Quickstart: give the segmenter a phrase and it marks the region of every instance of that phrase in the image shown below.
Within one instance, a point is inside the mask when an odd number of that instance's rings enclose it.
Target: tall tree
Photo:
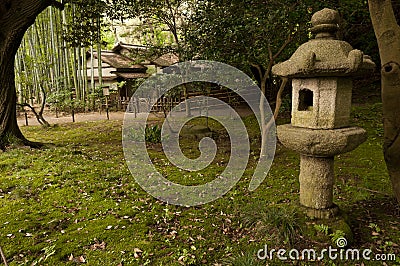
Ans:
[[[374,30],[378,43],[379,51],[381,62],[381,84],[383,108],[384,126],[384,157],[391,180],[394,193],[400,204],[400,106],[400,27],[397,22],[393,9],[391,0],[369,0],[369,8]]]
[[[185,34],[188,29],[188,19],[193,11],[193,7],[201,1],[189,0],[155,0],[151,1],[143,0],[122,0],[113,2],[115,9],[121,9],[120,4],[124,3],[123,13],[109,9],[107,13],[109,17],[114,19],[129,18],[135,18],[140,20],[141,24],[138,28],[137,32],[138,32],[137,38],[142,41],[143,37],[147,41],[152,41],[150,45],[156,49],[153,53],[160,55],[170,50],[179,56],[181,61],[189,60],[193,58],[186,58],[185,52],[187,51],[185,44]],[[171,38],[164,38],[167,36],[160,36],[162,32],[166,32]],[[148,37],[152,34],[152,38]]]
[[[188,35],[189,48],[194,49],[193,53],[204,59],[222,61],[237,67],[257,80],[264,95],[271,98],[277,96],[274,118],[277,118],[280,105],[282,92],[286,85],[287,79],[283,79],[279,87],[276,83],[271,74],[272,66],[278,61],[294,51],[298,44],[309,37],[305,34],[309,19],[308,15],[308,5],[306,0],[299,1],[295,0],[286,1],[244,0],[239,1],[225,0],[209,0],[199,2],[192,17],[192,28]],[[265,106],[264,100],[260,99],[260,110],[262,126],[261,156],[265,155],[267,135],[273,120],[266,121],[264,116]]]
[[[297,44],[304,42],[307,37],[306,30],[309,19],[307,1],[279,1],[251,0],[239,1],[223,0],[219,1],[209,0],[199,2],[192,18],[193,27],[189,35],[190,47],[196,51],[192,52],[205,59],[222,61],[235,66],[258,80],[263,91],[265,87],[273,85],[270,74],[270,69],[274,63],[287,57],[297,48]]]
[[[138,18],[142,24],[137,28],[138,33],[148,41],[153,41],[150,45],[151,48],[145,52],[144,56],[148,58],[157,57],[170,52],[176,55],[181,62],[193,59],[193,56],[187,46],[187,34],[190,27],[188,24],[195,6],[202,1],[192,0],[155,0],[151,1],[143,0],[137,0],[133,1],[127,1],[125,8],[125,17]],[[189,85],[184,84],[179,88],[182,90],[184,99],[187,99],[188,95]],[[191,116],[189,102],[186,100],[185,104],[186,115]],[[114,12],[108,16],[115,18],[119,18],[114,15],[120,15],[120,13]],[[138,39],[144,39],[139,37]],[[147,45],[150,43],[144,43]]]
[[[25,34],[29,27],[33,24],[40,13],[49,6],[53,6],[60,9],[64,9],[64,4],[70,3],[76,5],[78,10],[75,15],[73,22],[70,26],[74,31],[69,33],[69,37],[81,44],[85,44],[89,41],[93,42],[94,36],[97,36],[99,23],[93,23],[105,10],[106,4],[105,0],[67,0],[62,3],[55,0],[2,0],[0,3],[0,99],[0,148],[3,149],[9,144],[13,142],[19,142],[26,145],[33,146],[40,146],[40,144],[31,142],[26,139],[21,132],[17,124],[16,113],[17,98],[15,84],[15,74],[14,70],[15,62],[15,56]],[[108,2],[116,2],[120,0],[113,1],[107,1]],[[39,38],[42,36],[35,36]]]
[[[6,145],[16,140],[20,141],[26,145],[34,146],[38,144],[28,141],[22,134],[18,126],[16,118],[16,109],[17,99],[16,95],[14,65],[15,56],[25,33],[30,26],[34,23],[36,17],[47,7],[51,5],[62,8],[62,4],[54,0],[2,0],[0,3],[0,89],[0,148],[4,149]]]

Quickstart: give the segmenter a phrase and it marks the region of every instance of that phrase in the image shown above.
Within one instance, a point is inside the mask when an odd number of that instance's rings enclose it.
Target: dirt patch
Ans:
[[[107,116],[106,112],[91,112],[89,113],[77,113],[74,117],[76,122],[96,121],[103,120],[107,120]],[[58,117],[53,113],[44,113],[44,118],[52,125],[56,124],[73,123],[72,114],[64,115],[59,115]],[[123,120],[124,118],[125,112],[109,112],[109,120]],[[244,117],[253,113],[247,106],[245,107],[239,107],[235,108],[240,116]],[[28,126],[39,125],[39,124],[36,118],[32,113],[28,113]],[[21,114],[17,119],[19,126],[26,126],[26,121],[24,113]],[[162,113],[154,115],[154,117],[163,117]]]
[[[103,120],[107,120],[107,116],[105,112],[100,113],[98,112],[94,112],[92,113],[81,113],[75,114],[75,122],[96,121]],[[65,115],[56,117],[54,114],[50,113],[43,116],[51,125],[69,123],[73,122],[72,115]],[[123,120],[125,112],[109,112],[109,120]],[[35,116],[31,115],[28,115],[28,126],[35,125],[40,125],[39,124]],[[18,117],[18,124],[21,126],[26,126],[26,120],[24,115]]]

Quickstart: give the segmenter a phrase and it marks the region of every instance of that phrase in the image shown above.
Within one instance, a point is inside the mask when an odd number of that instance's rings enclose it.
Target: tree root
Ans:
[[[44,145],[43,143],[30,141],[28,140],[23,136],[16,136],[8,134],[3,134],[3,136],[0,136],[0,150],[5,151],[15,148],[24,147],[29,146],[27,147],[39,149],[43,147]]]

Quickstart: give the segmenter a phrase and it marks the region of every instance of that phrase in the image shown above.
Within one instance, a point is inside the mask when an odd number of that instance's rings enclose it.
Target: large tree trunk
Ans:
[[[384,122],[384,155],[387,167],[391,180],[394,193],[400,204],[400,28],[396,21],[391,2],[391,0],[369,0],[369,9],[376,37],[378,42],[381,63],[383,112]]]
[[[4,149],[5,146],[15,139],[21,140],[26,143],[26,140],[22,134],[17,124],[16,115],[16,91],[14,87],[14,65],[13,61],[8,63],[1,62],[0,65],[0,148]]]
[[[16,106],[17,102],[16,95],[14,66],[15,56],[26,31],[34,22],[36,17],[48,6],[52,4],[56,5],[57,3],[51,0],[1,0],[0,3],[0,148],[3,149],[12,142],[19,141],[26,145],[37,146],[37,143],[29,142],[22,134],[18,126],[16,118]]]

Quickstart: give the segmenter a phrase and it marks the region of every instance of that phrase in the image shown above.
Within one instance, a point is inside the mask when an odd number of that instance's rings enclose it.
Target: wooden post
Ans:
[[[74,102],[76,98],[76,89],[74,88],[72,88],[71,93],[71,100],[72,116],[72,121],[75,122],[75,115],[74,106]]]
[[[108,96],[105,96],[106,102],[106,110],[107,118],[109,121],[109,113],[108,100]]]
[[[138,101],[140,101],[139,97],[135,98],[134,99],[135,104],[136,102],[135,115],[135,119],[136,117],[136,113],[139,113],[140,111],[140,102]]]
[[[108,102],[108,98],[110,94],[109,87],[103,87],[103,94],[105,97],[106,113],[108,121],[109,119],[109,113]]]
[[[25,123],[27,127],[28,125],[28,116],[26,110],[24,114],[25,114]]]

